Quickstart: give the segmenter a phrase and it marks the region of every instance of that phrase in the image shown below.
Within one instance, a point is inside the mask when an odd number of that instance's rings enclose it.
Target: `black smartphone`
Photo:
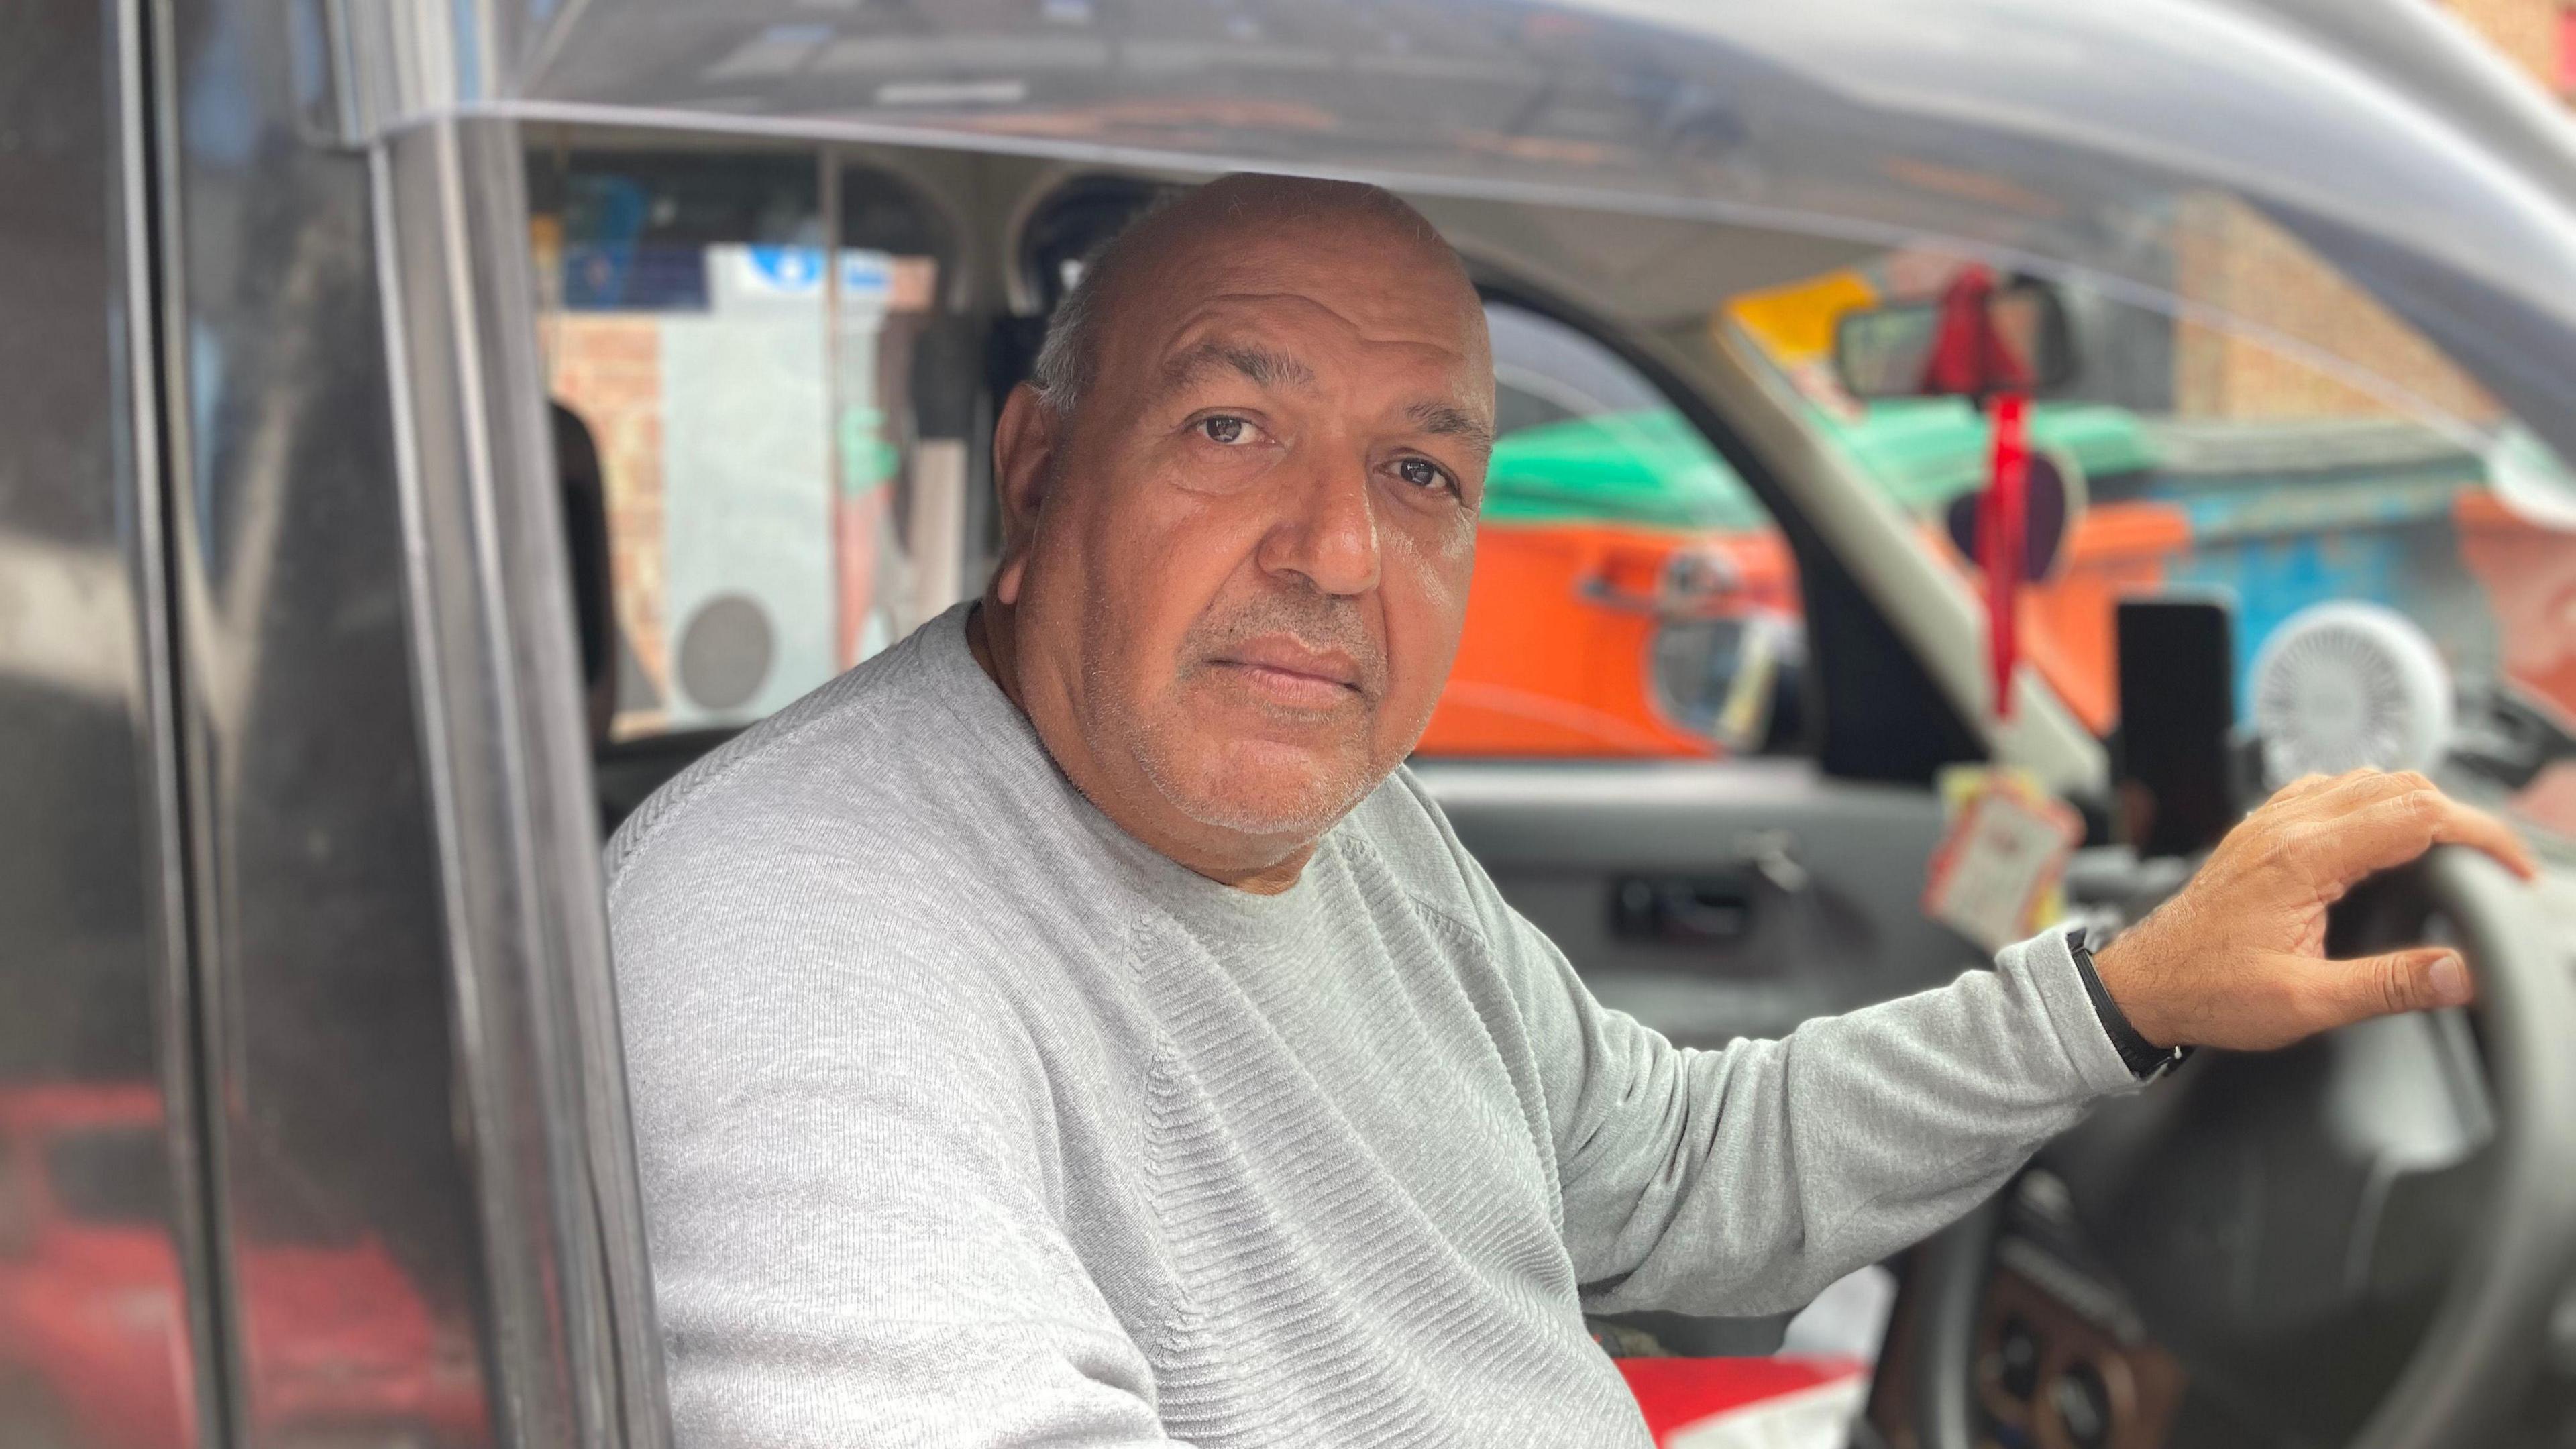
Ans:
[[[2206,597],[2154,597],[2123,600],[2116,605],[2116,644],[2119,694],[2119,794],[2124,837],[2144,856],[2191,855],[2213,845],[2239,819],[2232,740],[2236,714],[2231,609],[2225,600]]]

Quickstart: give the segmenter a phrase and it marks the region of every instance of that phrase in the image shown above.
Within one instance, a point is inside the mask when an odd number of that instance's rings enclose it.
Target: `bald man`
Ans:
[[[1053,322],[1034,380],[1007,399],[994,441],[1004,554],[986,593],[745,734],[657,794],[612,841],[610,902],[655,1279],[684,1449],[878,1445],[1645,1445],[1641,1416],[1583,1323],[1585,1309],[1754,1314],[1797,1307],[1832,1279],[1937,1229],[2001,1184],[2035,1147],[2185,1042],[2267,1047],[2367,1015],[2465,999],[2462,964],[2438,949],[2345,963],[2321,959],[2323,910],[2352,882],[2447,838],[2529,865],[2510,834],[2408,775],[2301,782],[2248,819],[2173,903],[2099,954],[2055,931],[1940,989],[1718,1051],[1685,1051],[1594,1001],[1562,955],[1506,903],[1400,763],[1425,727],[1459,642],[1493,417],[1493,376],[1478,296],[1431,226],[1382,191],[1242,176],[1204,187],[1131,229],[1099,259]]]

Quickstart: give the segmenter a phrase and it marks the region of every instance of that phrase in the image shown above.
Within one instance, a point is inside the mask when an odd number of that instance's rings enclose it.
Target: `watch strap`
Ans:
[[[2082,982],[2105,1031],[2124,1065],[2139,1082],[2154,1080],[2190,1056],[2190,1047],[2160,1047],[2147,1040],[2132,1024],[2100,980],[2084,926],[2078,925],[2068,929],[2067,945]]]

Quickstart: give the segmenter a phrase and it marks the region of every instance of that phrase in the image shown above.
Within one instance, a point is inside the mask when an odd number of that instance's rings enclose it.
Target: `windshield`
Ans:
[[[2576,783],[2564,765],[2533,778],[2489,765],[2478,740],[2521,708],[2576,721],[2576,535],[2559,500],[2567,482],[2554,454],[2451,357],[2287,229],[2223,193],[2180,196],[2139,240],[2170,257],[2167,287],[2153,299],[2064,284],[2074,375],[2032,408],[2031,437],[2079,506],[2054,568],[2025,595],[2024,634],[2030,664],[2094,733],[2115,737],[2121,726],[2115,610],[2121,599],[2155,596],[2222,599],[2228,607],[2234,695],[2241,721],[2262,693],[2267,653],[2326,606],[2374,605],[2431,646],[2455,712],[2439,757],[2391,761],[2437,770],[2455,790],[2511,803],[2528,824],[2576,837]],[[1851,308],[1937,297],[1963,260],[1926,236],[1783,285],[1737,294],[1715,311],[1711,325],[1803,399],[1809,425],[1966,576],[1974,573],[1945,526],[1953,506],[1985,483],[1987,429],[1978,411],[1959,398],[1854,399],[1832,361],[1834,326]]]

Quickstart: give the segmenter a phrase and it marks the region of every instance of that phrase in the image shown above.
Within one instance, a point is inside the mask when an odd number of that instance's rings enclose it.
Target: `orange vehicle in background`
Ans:
[[[1682,533],[1626,521],[1488,525],[1481,531],[1467,619],[1451,679],[1419,748],[1433,754],[1539,757],[1689,757],[1725,753],[1714,727],[1731,690],[1714,699],[1683,696],[1669,661],[1695,640],[1711,655],[1701,677],[1721,684],[1736,675],[1746,643],[1767,620],[1793,620],[1798,608],[1794,570],[1781,538],[1765,531]]]
[[[1427,755],[1512,757],[1704,757],[1763,751],[1795,736],[1796,691],[1789,683],[1801,661],[1800,598],[1788,546],[1739,479],[1677,411],[1652,410],[1564,420],[1505,433],[1493,453],[1467,620],[1452,678],[1420,746]],[[2093,508],[2080,521],[2056,573],[2023,596],[2025,635],[2032,664],[2091,729],[2108,729],[2113,706],[2112,600],[2165,582],[2168,560],[2190,544],[2190,523],[2176,506],[2137,500]],[[1974,488],[1985,457],[1983,424],[1963,405],[1939,400],[1877,405],[1857,424],[1819,420],[1918,517],[1935,518],[1949,499]],[[2033,435],[2069,476],[2139,474],[2151,461],[2137,419],[2121,410],[2092,404],[2045,404],[2034,410]],[[1924,536],[1963,572],[1969,568],[1928,520]]]

